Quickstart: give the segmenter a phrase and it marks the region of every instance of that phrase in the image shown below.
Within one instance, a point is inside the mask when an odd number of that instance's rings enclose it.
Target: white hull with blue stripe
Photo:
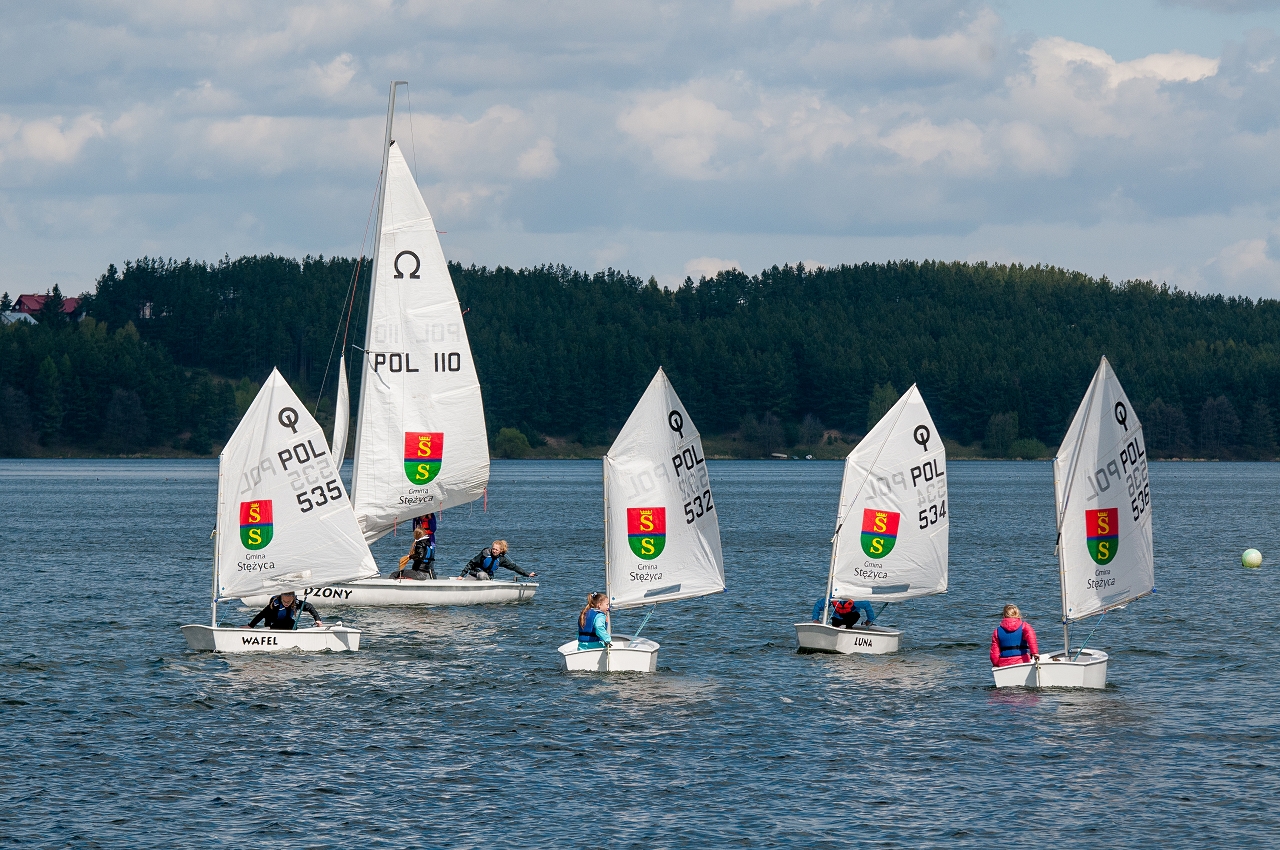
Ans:
[[[799,651],[850,654],[885,654],[899,651],[901,631],[877,626],[855,626],[851,628],[840,628],[815,622],[795,623]]]
[[[308,651],[358,651],[362,632],[338,624],[333,626],[289,630],[257,629],[196,625],[183,625],[182,630],[190,649],[200,651],[213,651],[225,653],[259,653],[291,650]]]
[[[1049,687],[1102,689],[1106,687],[1107,670],[1109,657],[1106,653],[1099,650],[1084,649],[1070,656],[1063,652],[1038,656],[1031,662],[992,668],[996,688],[1017,687]]]
[[[572,672],[627,672],[652,673],[656,671],[659,644],[645,638],[634,638],[616,634],[611,648],[593,649],[578,649],[578,641],[574,640],[561,645],[558,650],[562,659],[563,669]]]
[[[445,606],[513,603],[531,600],[539,587],[538,583],[500,580],[481,581],[456,578],[428,580],[373,578],[322,587],[303,588],[299,596],[319,608],[329,609],[347,607]],[[271,597],[267,595],[242,598],[242,603],[252,608],[264,607]]]

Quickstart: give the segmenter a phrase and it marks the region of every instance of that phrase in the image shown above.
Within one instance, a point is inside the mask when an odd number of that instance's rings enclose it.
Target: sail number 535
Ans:
[[[305,513],[332,501],[336,502],[342,498],[342,492],[337,483],[337,479],[331,479],[323,484],[312,488],[308,491],[295,494],[301,512]]]

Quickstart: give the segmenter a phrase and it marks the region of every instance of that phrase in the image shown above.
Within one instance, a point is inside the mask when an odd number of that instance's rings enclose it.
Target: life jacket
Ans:
[[[998,644],[1000,649],[1000,657],[1005,658],[1021,656],[1029,653],[1029,647],[1025,638],[1024,624],[1020,624],[1015,631],[1006,631],[1002,626],[998,626],[996,631]]]
[[[269,628],[276,629],[292,629],[296,616],[296,612],[302,607],[296,598],[293,606],[285,606],[279,598],[275,597],[271,601],[273,621],[268,624]]]
[[[501,556],[494,556],[491,554],[482,558],[482,569],[491,577],[495,575],[496,570],[500,563]]]
[[[600,639],[595,631],[597,619],[604,616],[600,611],[593,609],[589,609],[580,626],[578,638],[580,642],[588,643],[591,642],[598,642]]]
[[[855,603],[850,600],[836,600],[833,605],[833,610],[843,618],[854,614],[855,610]]]

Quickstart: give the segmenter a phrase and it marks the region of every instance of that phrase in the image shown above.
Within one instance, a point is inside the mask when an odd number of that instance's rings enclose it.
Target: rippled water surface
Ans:
[[[792,622],[805,618],[825,579],[841,466],[822,462],[711,462],[730,590],[723,595],[661,607],[644,631],[663,644],[656,676],[603,676],[559,672],[556,645],[571,638],[584,594],[603,585],[599,462],[494,462],[488,507],[451,509],[440,524],[441,564],[453,570],[496,535],[511,540],[513,560],[540,573],[541,590],[529,605],[425,610],[348,610],[340,618],[365,630],[360,653],[228,657],[188,651],[178,625],[207,621],[216,463],[194,461],[1,461],[0,486],[0,844],[49,846],[574,847],[793,846],[835,848],[878,846],[1275,847],[1280,831],[1275,664],[1280,556],[1280,465],[1155,463],[1152,472],[1158,593],[1108,617],[1090,643],[1113,654],[1106,691],[995,692],[985,654],[1000,604],[1018,602],[1048,649],[1061,642],[1050,466],[1045,463],[952,463],[951,592],[889,608],[882,621],[905,630],[901,653],[883,658],[796,655]],[[385,573],[408,541],[402,535],[374,544]],[[1251,545],[1269,559],[1260,571],[1241,569],[1238,554]],[[248,618],[239,606],[225,606],[226,618]]]

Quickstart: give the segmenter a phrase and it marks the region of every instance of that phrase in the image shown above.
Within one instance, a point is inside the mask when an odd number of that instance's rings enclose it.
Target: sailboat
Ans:
[[[458,299],[432,218],[398,144],[391,138],[397,86],[408,84],[397,80],[390,88],[367,321],[353,460],[352,499],[356,516],[369,544],[394,530],[399,523],[473,501],[485,495],[489,474],[488,442],[480,386]],[[526,601],[535,595],[538,583],[501,580],[479,581],[450,578],[431,580],[375,578],[316,589],[311,602],[319,607],[354,606],[453,605]],[[334,443],[346,443],[345,358],[340,364]]]
[[[217,626],[217,602],[266,591],[262,599],[311,585],[302,595],[313,594],[315,587],[377,574],[376,564],[362,535],[321,428],[280,374],[274,369],[220,454],[218,500],[210,625],[182,625],[190,649],[241,653],[285,650],[358,650],[361,632],[338,624],[323,628],[301,628],[291,631]]]
[[[576,639],[558,647],[564,669],[571,671],[624,672],[655,672],[660,644],[638,636],[657,604],[721,593],[725,587],[720,535],[700,435],[663,370],[659,369],[603,460],[606,592],[614,610],[652,606],[633,636],[613,635],[612,647],[580,650]]]
[[[991,668],[996,686],[1105,688],[1109,658],[1104,651],[1086,648],[1091,633],[1073,654],[1070,647],[1070,627],[1075,623],[1117,609],[1154,592],[1154,565],[1148,464],[1141,423],[1107,359],[1103,357],[1061,445],[1053,463],[1064,648],[1060,653],[1036,656],[1031,662]]]
[[[947,591],[948,576],[949,519],[947,505],[946,455],[944,445],[917,387],[912,385],[846,458],[821,621],[794,624],[800,651],[877,654],[891,653],[899,650],[901,631],[873,625],[838,628],[830,624],[830,599],[893,603]]]

